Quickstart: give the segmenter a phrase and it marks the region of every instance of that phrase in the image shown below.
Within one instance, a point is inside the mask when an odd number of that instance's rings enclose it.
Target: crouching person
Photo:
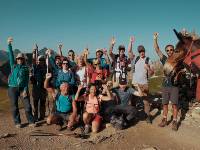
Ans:
[[[123,129],[130,125],[135,118],[137,113],[137,109],[133,106],[131,105],[131,101],[133,96],[132,95],[138,96],[142,96],[142,93],[140,88],[138,86],[138,91],[134,90],[133,88],[129,88],[127,85],[127,83],[126,79],[120,79],[119,83],[119,87],[114,89],[113,88],[113,93],[115,93],[117,97],[118,104],[113,108],[112,116],[110,122],[113,126],[119,129]]]
[[[56,124],[61,126],[61,129],[64,124],[65,120],[67,123],[67,129],[70,130],[71,130],[76,122],[77,112],[76,102],[74,100],[74,95],[69,95],[69,85],[67,82],[63,82],[60,86],[59,92],[56,93],[56,89],[53,88],[49,86],[49,82],[51,77],[52,77],[51,73],[47,73],[46,76],[46,78],[44,84],[44,88],[50,93],[51,93],[53,98],[54,98],[56,106],[56,109],[54,113],[47,117],[47,124]]]
[[[100,95],[102,94],[97,95],[97,90],[95,85],[93,84],[92,83],[89,87],[89,94],[86,94],[79,97],[79,94],[83,86],[81,84],[78,88],[78,90],[76,94],[75,98],[77,101],[81,101],[84,100],[85,102],[85,111],[83,115],[83,119],[85,126],[85,128],[84,133],[86,134],[90,132],[90,131],[92,127],[92,132],[97,133],[100,129],[102,121],[103,118],[100,115],[100,105],[101,101],[106,101],[111,100],[111,95],[106,85],[102,85],[103,89],[107,92],[107,96]]]

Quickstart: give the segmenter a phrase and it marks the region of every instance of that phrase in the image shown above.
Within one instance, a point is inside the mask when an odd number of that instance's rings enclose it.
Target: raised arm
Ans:
[[[32,63],[35,65],[37,63],[38,51],[38,47],[36,43],[34,49],[33,47],[32,58]]]
[[[14,56],[12,46],[13,38],[11,37],[9,37],[7,41],[8,43],[8,49],[9,55],[9,59],[11,70],[13,70],[14,66]]]
[[[162,59],[164,55],[163,54],[160,49],[158,43],[158,34],[159,33],[155,32],[153,37],[154,39],[154,48],[156,51],[156,52],[160,59]]]
[[[113,48],[115,44],[116,41],[114,37],[113,36],[110,43],[109,54],[110,56],[113,61],[115,60],[115,55],[113,53]]]
[[[59,44],[58,47],[58,55],[62,57],[63,57],[62,50],[63,44]]]
[[[79,84],[78,89],[75,96],[75,101],[84,101],[84,96],[79,96],[80,92],[83,87],[84,86],[80,85]]]
[[[46,76],[46,78],[44,82],[44,87],[48,92],[52,94],[52,95],[55,99],[55,94],[56,94],[54,89],[53,88],[49,86],[50,78],[51,80],[52,74],[51,73],[47,73]]]
[[[106,64],[111,64],[109,57],[107,53],[107,51],[104,47],[103,52],[106,62]]]
[[[108,101],[112,99],[112,97],[110,91],[108,89],[107,85],[103,84],[102,86],[105,91],[107,94],[107,96],[102,96],[102,101]]]
[[[130,42],[128,48],[128,55],[131,61],[134,59],[135,55],[134,55],[132,50],[132,46],[135,40],[134,36],[133,36],[131,37],[130,38]]]

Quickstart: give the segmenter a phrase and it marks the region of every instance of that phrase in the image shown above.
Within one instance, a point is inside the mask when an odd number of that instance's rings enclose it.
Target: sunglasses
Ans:
[[[68,65],[68,63],[67,63],[63,63],[61,64]]]
[[[144,52],[146,51],[142,50],[140,51],[138,52],[140,53]]]
[[[173,52],[175,50],[173,49],[167,49],[166,52],[170,52],[169,51]]]

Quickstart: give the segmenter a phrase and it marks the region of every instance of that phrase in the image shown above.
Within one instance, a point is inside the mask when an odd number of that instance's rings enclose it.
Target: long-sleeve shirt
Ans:
[[[28,90],[29,76],[29,70],[28,66],[19,64],[15,64],[14,61],[14,56],[12,48],[12,46],[10,43],[8,46],[9,58],[11,70],[11,74],[9,75],[8,84],[9,87],[20,87],[27,91]]]
[[[63,72],[63,70],[59,70],[56,82],[56,85],[57,89],[60,85],[61,84],[63,83],[61,82],[66,82],[71,85],[73,85],[71,86],[75,85],[75,81],[74,72],[73,74],[70,70],[66,72]]]

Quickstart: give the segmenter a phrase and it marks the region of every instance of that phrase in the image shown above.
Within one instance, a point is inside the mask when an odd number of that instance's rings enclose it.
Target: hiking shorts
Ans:
[[[179,95],[179,91],[178,87],[173,87],[175,86],[171,87],[163,87],[162,92],[162,99],[163,97],[162,103],[163,105],[168,104],[169,104],[169,101],[173,102],[172,103],[172,104],[176,104],[177,106],[178,102]]]
[[[98,123],[101,123],[102,122],[102,118],[99,114],[95,114],[89,113],[89,116],[92,122],[94,121]]]

